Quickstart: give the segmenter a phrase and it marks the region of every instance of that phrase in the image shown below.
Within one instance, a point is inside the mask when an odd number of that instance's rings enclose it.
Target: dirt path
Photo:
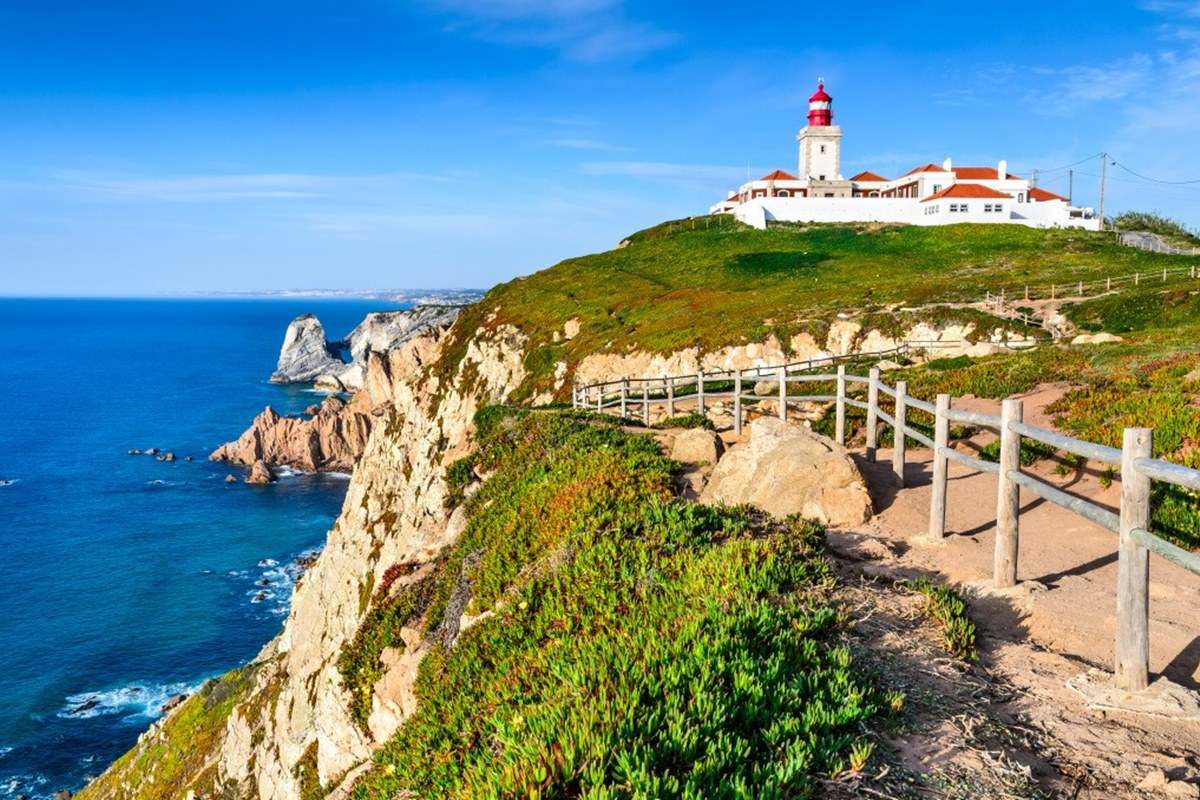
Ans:
[[[909,450],[905,490],[897,492],[891,480],[890,451],[881,450],[874,465],[858,458],[875,500],[877,515],[858,530],[831,532],[829,544],[852,579],[883,579],[927,575],[958,584],[970,598],[973,617],[980,626],[982,663],[972,675],[933,680],[948,707],[926,719],[933,729],[923,731],[919,724],[894,743],[896,763],[938,780],[915,794],[902,793],[885,778],[878,783],[885,796],[1003,797],[1039,795],[1085,797],[1200,796],[1200,724],[1146,715],[1092,710],[1066,682],[1093,667],[1111,671],[1115,628],[1116,536],[1023,490],[1018,588],[1002,594],[990,590],[996,497],[995,477],[950,463],[946,540],[936,544],[915,539],[928,528],[930,455],[925,449]],[[1200,578],[1152,556],[1150,625],[1151,669],[1192,690],[1200,690]],[[1054,462],[1041,462],[1030,471],[1065,490],[1088,497],[1116,510],[1120,484],[1105,487],[1096,471],[1055,475]],[[1063,386],[1050,386],[1026,396],[1027,421],[1046,426],[1044,406],[1062,393]],[[908,632],[890,646],[893,672],[904,673],[902,653],[920,647],[918,634]],[[869,616],[889,616],[887,593],[863,592],[863,604],[885,606]],[[996,413],[996,403],[965,398],[955,406]],[[889,631],[866,647],[887,661]],[[1167,780],[1151,790],[1134,787],[1161,769]],[[1005,745],[993,727],[1008,728],[1015,738]],[[986,435],[958,446],[968,450],[987,441]],[[934,661],[925,672],[932,676],[943,671]]]

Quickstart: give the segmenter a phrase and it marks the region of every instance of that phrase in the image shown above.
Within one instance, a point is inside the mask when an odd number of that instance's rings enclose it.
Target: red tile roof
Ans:
[[[906,173],[903,177],[919,173],[930,172],[945,172],[944,167],[930,163],[915,168]]]
[[[886,182],[888,179],[870,171],[864,171],[851,177],[850,181],[867,182]]]
[[[1012,200],[1011,196],[982,185],[966,183],[956,183],[927,197],[922,202],[945,198],[964,198],[997,199]]]
[[[963,167],[956,167],[952,170],[955,174],[957,178],[964,180],[997,180],[998,170],[996,167],[981,167],[965,166]],[[1017,176],[1010,173],[1006,175],[1006,179],[1017,179]]]
[[[764,181],[777,180],[798,180],[795,176],[782,170],[778,169],[759,179]]]
[[[1029,197],[1031,201],[1046,201],[1055,200],[1068,201],[1068,198],[1048,191],[1038,187],[1031,187],[1029,191]]]

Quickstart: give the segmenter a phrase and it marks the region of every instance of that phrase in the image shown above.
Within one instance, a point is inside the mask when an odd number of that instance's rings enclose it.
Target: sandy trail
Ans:
[[[1022,584],[1005,603],[990,602],[987,609],[995,618],[988,621],[996,634],[1015,639],[1029,638],[1039,644],[1092,665],[1111,670],[1114,648],[1117,565],[1117,536],[1086,520],[1022,489],[1018,577]],[[900,563],[917,569],[936,572],[955,582],[986,588],[992,576],[997,478],[950,462],[947,510],[947,538],[939,545],[912,540],[927,529],[930,497],[930,452],[923,449],[909,450],[905,476],[907,489],[897,492],[891,481],[890,451],[884,449],[874,464],[858,459],[876,502],[877,515],[860,532],[895,543],[904,550]],[[1189,688],[1200,689],[1200,578],[1158,557],[1151,557],[1150,668]],[[1118,511],[1120,492],[1119,480],[1104,488],[1098,469],[1056,475],[1054,462],[1043,461],[1025,470],[1062,489]],[[1065,387],[1055,384],[1024,396],[1028,424],[1052,427],[1044,407],[1060,395]],[[998,414],[997,402],[961,397],[954,407]],[[995,436],[983,434],[958,446],[968,452]]]

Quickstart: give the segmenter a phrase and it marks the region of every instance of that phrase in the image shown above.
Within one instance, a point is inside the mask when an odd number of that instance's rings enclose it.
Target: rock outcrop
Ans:
[[[275,371],[270,378],[271,383],[308,383],[325,373],[339,373],[345,366],[327,340],[324,327],[314,314],[304,314],[295,318],[288,326]]]
[[[401,311],[372,312],[342,340],[329,341],[321,322],[312,314],[300,315],[289,324],[275,373],[270,377],[273,383],[313,383],[319,390],[336,393],[357,391],[363,388],[366,378],[366,363],[369,354],[389,352],[420,336],[447,330],[461,311],[461,307],[428,305]],[[351,359],[348,364],[340,357],[347,352]]]
[[[871,518],[871,500],[860,472],[844,448],[798,424],[786,422],[765,416],[750,423],[750,441],[733,446],[718,462],[700,498],[703,503],[752,504],[779,518],[797,513],[835,527],[853,526]]]
[[[355,397],[348,403],[335,396],[327,397],[314,415],[308,418],[282,416],[268,405],[254,420],[251,425],[237,440],[221,446],[208,457],[212,460],[250,466],[262,461],[267,465],[288,465],[307,471],[350,471],[362,453],[376,418],[371,412],[369,399],[365,395]]]
[[[368,352],[385,353],[400,346],[414,337],[431,330],[448,328],[457,317],[461,309],[455,306],[419,306],[410,310],[369,313],[359,325],[354,328],[344,340],[344,344],[349,350],[353,363],[364,363]]]

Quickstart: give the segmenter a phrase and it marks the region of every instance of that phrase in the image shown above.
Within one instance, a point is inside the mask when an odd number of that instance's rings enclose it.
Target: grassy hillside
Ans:
[[[417,684],[419,709],[376,756],[374,768],[354,789],[359,800],[405,797],[808,797],[818,792],[818,779],[863,766],[871,750],[863,723],[901,703],[900,696],[880,693],[860,674],[835,635],[841,623],[828,595],[834,579],[822,555],[823,530],[802,521],[777,524],[750,509],[703,508],[671,497],[672,463],[660,455],[653,439],[555,413],[518,413],[508,419],[489,409],[482,420],[483,443],[467,467],[491,476],[468,502],[469,526],[427,581],[378,597],[357,642],[398,641],[399,625],[419,626],[436,639],[457,622],[465,588],[468,614],[497,609],[448,647],[439,642],[422,663]],[[348,654],[343,675],[355,695],[372,679],[357,666],[378,661],[378,648]]]
[[[708,348],[764,339],[774,332],[785,344],[794,333],[807,330],[821,337],[837,311],[874,316],[874,324],[888,326],[884,307],[979,300],[986,291],[1092,279],[1180,265],[1180,259],[1119,246],[1110,234],[1055,230],[1043,231],[1008,225],[902,226],[776,226],[760,232],[725,218],[666,224],[633,235],[618,249],[567,260],[548,269],[495,287],[456,327],[456,340],[440,369],[450,372],[465,351],[466,339],[476,327],[511,323],[530,337],[534,347],[526,363],[533,375],[522,396],[548,386],[555,361],[574,363],[590,353],[640,349],[665,353],[693,345]],[[907,316],[942,320],[979,318],[978,312],[944,309]],[[554,334],[572,316],[581,320],[581,332],[574,340],[555,343]]]

